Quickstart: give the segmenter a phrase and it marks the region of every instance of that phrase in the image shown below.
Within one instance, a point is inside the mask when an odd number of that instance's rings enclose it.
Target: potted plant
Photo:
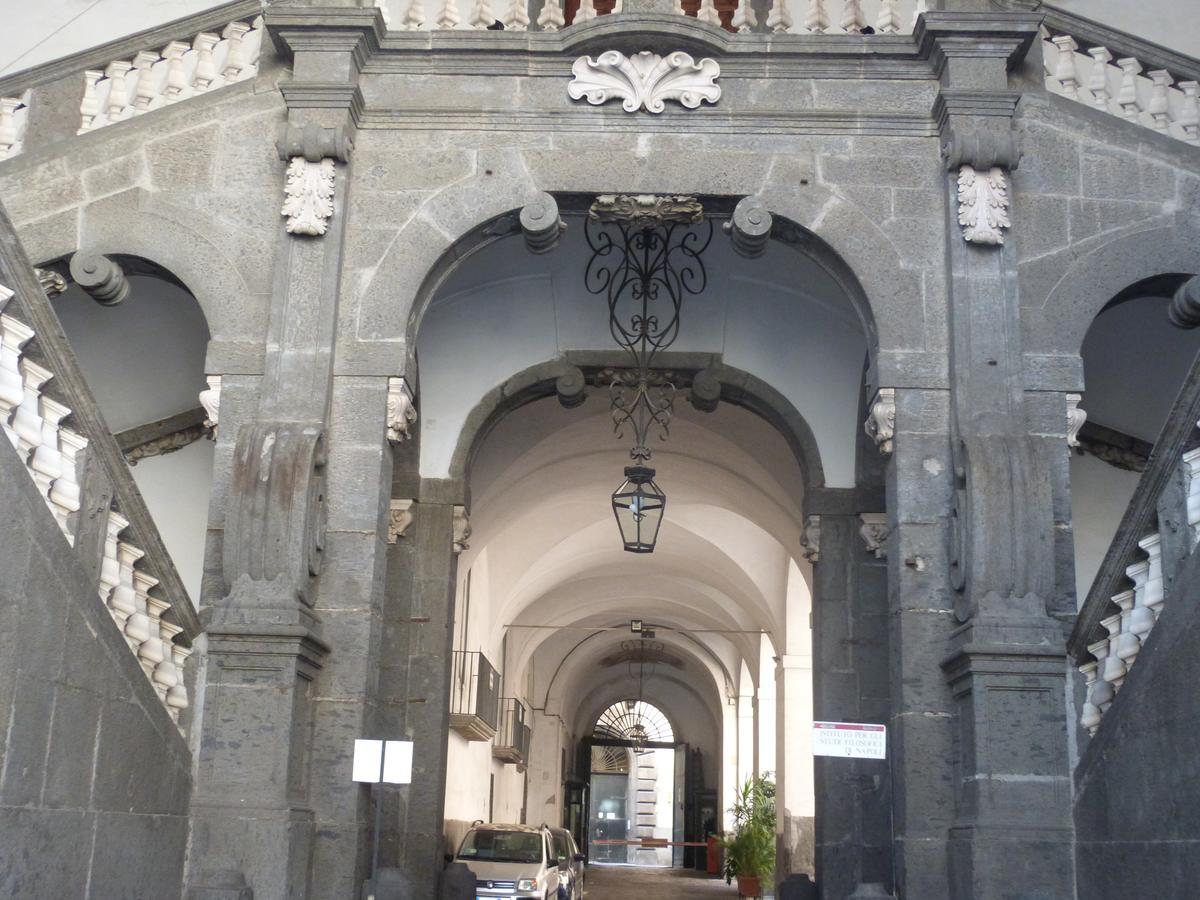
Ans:
[[[737,877],[739,897],[762,897],[762,883],[773,874],[775,863],[776,833],[775,798],[775,784],[770,778],[759,777],[748,780],[740,791],[732,809],[733,832],[722,837],[719,841],[725,852],[723,873],[728,884]]]

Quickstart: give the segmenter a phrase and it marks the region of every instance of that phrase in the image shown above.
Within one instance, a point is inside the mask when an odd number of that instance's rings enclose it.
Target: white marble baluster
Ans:
[[[591,20],[597,17],[597,12],[595,8],[593,0],[581,0],[580,5],[576,12],[573,22],[574,24]]]
[[[752,33],[757,25],[757,17],[750,0],[739,0],[730,23],[737,33]]]
[[[1094,107],[1101,110],[1107,111],[1111,100],[1108,77],[1112,56],[1106,47],[1093,47],[1087,51],[1093,61],[1089,73],[1086,85],[1091,95],[1091,102]]]
[[[101,70],[86,70],[84,74],[85,85],[83,98],[80,105],[81,124],[76,134],[82,134],[95,127],[102,110],[97,84],[104,74]]]
[[[453,29],[460,23],[461,19],[458,7],[457,0],[444,0],[436,20],[436,27],[442,30]]]
[[[775,33],[785,33],[790,30],[792,23],[792,18],[787,6],[787,0],[772,0],[766,23],[768,30]]]
[[[189,707],[189,702],[186,687],[186,662],[192,653],[192,648],[180,646],[172,641],[170,648],[178,677],[175,685],[168,689],[166,701],[168,709],[176,723],[181,712]]]
[[[1086,683],[1086,693],[1080,719],[1080,723],[1090,734],[1094,735],[1098,729],[1102,716],[1101,712],[1095,701],[1095,689],[1098,679],[1098,662],[1092,661],[1079,667],[1080,673],[1084,675]]]
[[[404,18],[400,26],[400,30],[406,30],[411,31],[420,30],[426,23],[426,10],[424,0],[411,0],[406,11]]]
[[[1053,77],[1061,86],[1063,95],[1073,99],[1078,99],[1078,87],[1079,83],[1076,68],[1076,54],[1078,46],[1074,38],[1066,35],[1060,35],[1051,39],[1057,51]]]
[[[898,33],[900,29],[899,0],[881,0],[879,12],[876,20],[875,31],[880,34]]]
[[[222,31],[222,38],[228,41],[228,48],[222,73],[226,83],[233,83],[248,74],[246,58],[244,54],[243,39],[251,27],[242,21],[229,23]]]
[[[135,115],[145,112],[159,95],[161,90],[160,76],[154,65],[162,58],[157,51],[141,51],[134,56],[133,67],[139,74],[134,88],[133,109]]]
[[[8,316],[0,315],[0,424],[15,448],[19,445],[18,436],[11,423],[16,411],[20,406],[24,398],[24,380],[20,365],[23,346],[33,337],[34,332],[22,323]]]
[[[1131,667],[1141,649],[1141,636],[1133,631],[1131,627],[1131,620],[1135,598],[1134,591],[1126,591],[1112,597],[1112,602],[1117,605],[1120,610],[1120,630],[1113,646],[1113,652],[1126,663],[1127,668]]]
[[[809,0],[804,22],[805,29],[811,33],[823,33],[828,29],[830,22],[825,6],[825,0]]]
[[[475,0],[472,6],[472,10],[468,19],[468,24],[473,28],[479,30],[485,30],[496,22],[496,16],[491,8],[489,0]]]
[[[162,52],[162,57],[166,60],[167,72],[163,93],[164,103],[169,104],[182,100],[189,85],[185,70],[184,55],[190,49],[189,45],[180,41],[172,41],[165,46]]]
[[[1182,132],[1182,139],[1193,145],[1200,145],[1200,83],[1193,81],[1184,81],[1177,84],[1183,96],[1176,122]]]
[[[179,626],[160,620],[160,644],[163,658],[154,668],[151,679],[173,720],[177,721],[178,711],[172,704],[172,691],[182,680],[182,672],[176,664],[173,652],[174,638],[183,631]]]
[[[1103,639],[1088,646],[1088,650],[1097,660],[1099,676],[1093,688],[1092,695],[1092,701],[1102,714],[1107,710],[1115,695],[1115,690],[1110,681],[1104,678],[1104,671],[1108,658],[1109,644],[1107,639]]]
[[[123,119],[130,108],[130,102],[127,83],[128,74],[133,70],[133,64],[127,61],[119,60],[108,64],[105,70],[105,76],[109,83],[109,87],[105,109],[105,124],[112,124]]]
[[[29,466],[31,474],[40,494],[52,512],[56,510],[49,496],[52,483],[62,474],[62,458],[59,446],[59,425],[62,419],[70,414],[70,409],[45,395],[40,400],[41,436],[29,459]]]
[[[565,18],[560,0],[546,0],[538,17],[537,23],[543,32],[556,32],[565,26]]]
[[[139,600],[134,580],[134,564],[144,555],[141,550],[123,541],[117,541],[116,554],[118,566],[118,582],[112,592],[110,599],[110,608],[121,626],[124,637],[135,654],[142,641],[149,635],[148,618],[146,614],[144,603]]]
[[[148,594],[149,588],[158,583],[156,579],[150,578],[151,585],[139,593],[139,597],[145,601],[148,620],[148,635],[137,648],[138,659],[150,681],[159,692],[160,699],[165,702],[166,688],[159,689],[159,685],[154,683],[154,670],[167,658],[169,651],[164,645],[161,634],[161,616],[169,607],[169,603]]]
[[[916,3],[912,20],[912,29],[915,30],[920,17],[928,11],[928,0],[916,0]]]
[[[843,14],[840,24],[845,33],[861,33],[866,24],[866,20],[861,7],[861,0],[845,0]]]
[[[1186,512],[1190,535],[1189,548],[1195,548],[1200,542],[1200,446],[1183,454],[1182,458],[1186,496]]]
[[[1127,667],[1124,661],[1116,654],[1116,639],[1120,632],[1121,624],[1121,615],[1117,614],[1101,620],[1101,624],[1108,633],[1107,647],[1108,651],[1104,659],[1101,670],[1103,679],[1111,685],[1115,693],[1121,686],[1127,673]]]
[[[1151,118],[1154,129],[1162,133],[1168,133],[1170,124],[1169,111],[1169,90],[1174,80],[1168,71],[1160,69],[1151,71],[1147,74],[1152,82],[1151,95],[1147,110]]]
[[[60,451],[62,459],[62,474],[54,481],[49,495],[58,522],[69,542],[74,546],[75,532],[71,522],[71,516],[81,508],[81,490],[78,478],[78,453],[87,447],[88,440],[73,430],[60,426],[58,433]]]
[[[720,15],[715,6],[714,0],[701,0],[701,3],[697,11],[696,16],[696,20],[720,27]]]
[[[1138,546],[1147,554],[1147,574],[1144,590],[1145,594],[1143,604],[1152,611],[1156,623],[1160,615],[1165,596],[1162,562],[1161,534],[1155,533],[1144,538],[1138,542]]]
[[[99,577],[99,595],[123,634],[125,621],[129,613],[114,605],[114,591],[120,583],[120,565],[118,557],[118,549],[119,535],[129,524],[127,520],[114,511],[110,511],[106,524],[106,533]]]
[[[1130,121],[1137,122],[1140,113],[1137,91],[1137,81],[1142,68],[1139,62],[1133,58],[1123,58],[1116,61],[1122,72],[1122,78],[1116,99],[1124,117]]]
[[[11,425],[18,439],[17,448],[23,462],[28,465],[34,451],[42,440],[42,423],[40,398],[42,386],[53,377],[51,372],[22,356],[19,365],[23,380],[23,394],[21,402],[14,413]]]
[[[506,10],[502,18],[506,31],[526,31],[530,22],[526,0],[509,0]]]
[[[197,94],[206,92],[211,88],[218,75],[214,55],[214,49],[220,40],[220,36],[212,32],[202,32],[195,37],[192,45],[197,55],[197,60],[191,84],[193,92]]]
[[[16,111],[23,104],[19,98],[0,98],[0,160],[13,154],[18,147],[20,136],[18,130]]]

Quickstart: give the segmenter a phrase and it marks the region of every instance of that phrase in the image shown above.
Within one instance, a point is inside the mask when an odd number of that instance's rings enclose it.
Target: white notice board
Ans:
[[[872,724],[820,722],[813,722],[813,756],[828,756],[852,758],[879,759],[886,759],[886,725]]]
[[[407,741],[358,740],[355,743],[352,770],[352,779],[357,782],[403,784],[411,783],[413,744]]]

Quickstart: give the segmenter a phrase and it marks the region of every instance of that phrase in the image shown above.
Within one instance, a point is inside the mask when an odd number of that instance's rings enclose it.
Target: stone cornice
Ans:
[[[220,6],[166,23],[113,41],[0,78],[0,96],[12,96],[32,87],[82,73],[86,69],[101,68],[110,61],[131,57],[141,50],[160,47],[174,39],[185,37],[261,13],[266,5],[265,0],[234,0]]]
[[[376,7],[314,8],[296,7],[272,7],[264,15],[264,23],[278,53],[287,60],[293,59],[296,52],[344,52],[353,54],[357,68],[361,69],[366,60],[377,52],[386,31],[381,10]]]
[[[308,109],[343,109],[349,112],[352,123],[357,126],[363,114],[365,103],[358,83],[290,82],[280,83],[280,90],[289,110]]]
[[[996,11],[964,12],[928,12],[918,20],[914,38],[922,56],[933,60],[939,69],[947,57],[955,56],[978,58],[1003,57],[1009,70],[1017,65],[1028,51],[1037,35],[1042,22],[1042,14],[1030,12],[1000,12]]]

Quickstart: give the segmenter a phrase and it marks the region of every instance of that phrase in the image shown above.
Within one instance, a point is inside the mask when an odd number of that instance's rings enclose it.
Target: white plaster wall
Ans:
[[[1078,605],[1082,605],[1138,483],[1140,473],[1119,469],[1089,455],[1073,455],[1070,462],[1071,496],[1075,551],[1076,590]]]
[[[199,602],[215,442],[201,439],[171,454],[140,460],[131,472],[172,559],[194,603]]]

